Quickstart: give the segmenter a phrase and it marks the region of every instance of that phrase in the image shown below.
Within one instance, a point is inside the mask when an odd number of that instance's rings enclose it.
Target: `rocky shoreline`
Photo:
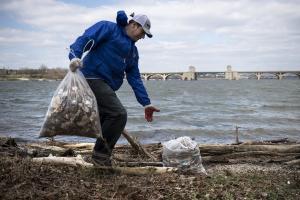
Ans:
[[[46,157],[51,154],[55,156],[74,157],[81,154],[85,161],[89,162],[93,144],[75,144],[53,141],[34,143],[36,142],[20,142],[10,138],[0,138],[1,171],[0,176],[0,199],[246,199],[300,199],[300,167],[299,163],[300,155],[300,144],[286,140],[261,143],[252,142],[236,145],[199,145],[204,165],[208,175],[177,172],[158,174],[131,175],[93,168],[87,168],[79,166],[49,164],[32,162],[33,158]],[[150,161],[138,154],[130,145],[117,146],[113,154],[117,165],[132,162],[141,163]],[[142,145],[155,158],[157,162],[161,161],[162,148],[161,144]]]

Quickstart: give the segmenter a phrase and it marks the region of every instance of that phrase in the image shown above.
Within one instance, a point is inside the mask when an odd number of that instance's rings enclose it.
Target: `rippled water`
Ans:
[[[143,143],[160,142],[182,136],[189,136],[201,143],[229,143],[234,142],[235,125],[240,127],[240,140],[256,140],[275,139],[287,137],[291,139],[300,140],[300,80],[244,80],[237,81],[215,80],[181,81],[177,80],[161,81],[148,81],[144,83],[147,88],[153,104],[161,109],[161,113],[156,113],[154,122],[148,124],[143,117],[143,108],[138,104],[130,87],[125,82],[118,94],[128,112],[127,130],[133,135],[138,136]],[[60,81],[0,81],[0,135],[16,137],[31,140],[37,140],[39,131],[52,96]],[[75,137],[65,137],[59,136],[58,140],[91,142],[95,139]],[[126,142],[121,138],[120,143]]]

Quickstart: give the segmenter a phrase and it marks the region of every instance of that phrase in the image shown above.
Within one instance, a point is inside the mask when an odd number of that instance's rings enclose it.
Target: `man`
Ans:
[[[159,109],[152,106],[149,98],[140,76],[138,65],[138,61],[139,57],[137,48],[134,43],[143,38],[147,35],[150,39],[152,36],[150,29],[151,25],[150,21],[146,15],[132,15],[132,19],[127,23],[127,17],[124,11],[119,11],[117,17],[117,23],[106,21],[100,21],[86,30],[83,35],[79,37],[70,47],[72,51],[69,55],[70,61],[70,70],[75,71],[78,67],[84,75],[88,83],[95,95],[97,101],[102,129],[102,134],[103,138],[98,138],[95,144],[92,157],[94,164],[99,165],[111,165],[111,158],[112,151],[126,125],[127,117],[127,112],[116,95],[115,91],[121,87],[125,73],[128,82],[134,91],[137,101],[144,107],[145,119],[150,123],[153,119],[153,112],[159,112]],[[84,57],[83,62],[79,59],[88,48],[91,51]]]

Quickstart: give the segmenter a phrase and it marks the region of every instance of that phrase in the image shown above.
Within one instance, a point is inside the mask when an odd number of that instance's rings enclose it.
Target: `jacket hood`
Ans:
[[[126,11],[121,10],[117,12],[116,23],[121,26],[124,27],[128,24],[128,18],[125,12]]]

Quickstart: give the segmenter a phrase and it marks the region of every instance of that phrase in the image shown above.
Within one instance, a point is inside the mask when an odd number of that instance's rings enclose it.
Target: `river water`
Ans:
[[[146,81],[145,85],[153,104],[161,109],[161,113],[155,113],[154,122],[149,123],[144,120],[143,108],[137,102],[133,92],[125,80],[122,87],[117,93],[127,110],[128,114],[128,120],[126,128],[132,135],[137,136],[142,143],[162,142],[182,136],[190,136],[200,143],[233,143],[235,139],[235,126],[239,127],[240,140],[264,140],[286,138],[300,141],[300,80],[250,80],[246,79],[234,81],[212,79],[210,80],[184,81],[177,80],[159,81]],[[15,137],[27,140],[38,140],[39,131],[53,94],[60,81],[0,81],[0,135]],[[94,139],[80,137],[58,136],[56,140],[83,142],[94,142]],[[118,143],[126,143],[125,139],[121,138]]]

